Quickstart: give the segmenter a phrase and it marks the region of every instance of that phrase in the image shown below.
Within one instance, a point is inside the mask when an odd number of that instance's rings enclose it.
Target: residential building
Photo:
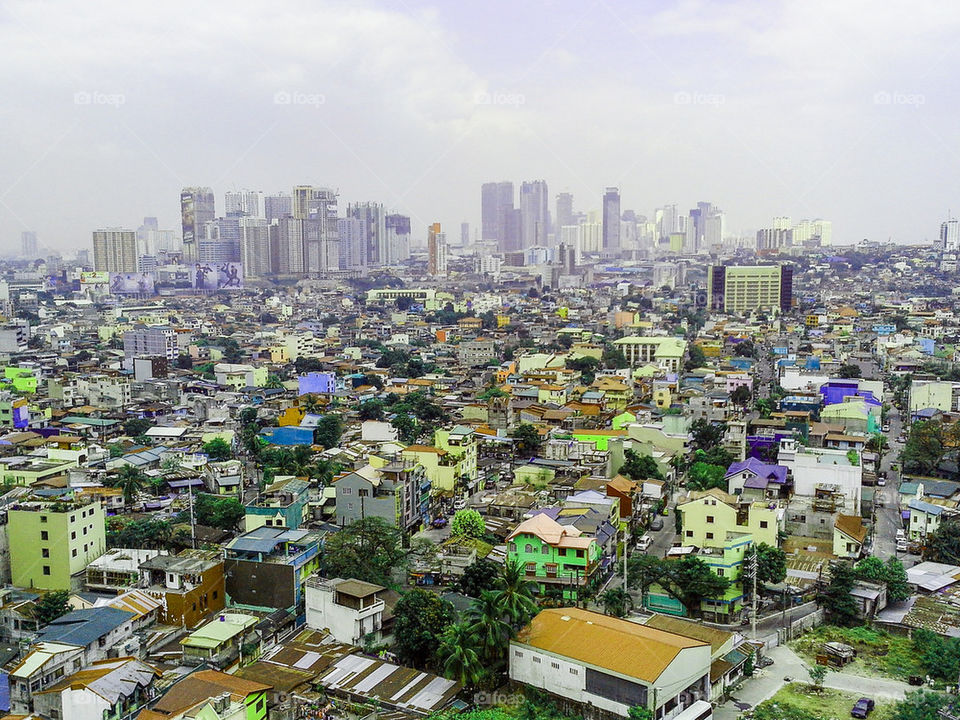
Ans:
[[[546,180],[524,181],[520,186],[519,201],[520,227],[520,245],[518,249],[525,249],[536,246],[548,246],[547,240],[549,229],[549,196]]]
[[[84,648],[71,644],[40,642],[31,648],[22,659],[9,672],[10,712],[21,715],[28,715],[33,711],[36,694],[50,687],[63,678],[81,670],[84,664]]]
[[[133,588],[143,588],[146,584],[146,579],[141,570],[142,563],[161,554],[159,550],[112,548],[91,562],[85,570],[85,584],[88,590],[121,593]]]
[[[253,501],[246,504],[244,527],[248,532],[262,526],[273,528],[297,529],[304,523],[310,494],[309,482],[293,476],[276,476],[272,484],[263,489]]]
[[[306,587],[306,622],[309,627],[329,632],[338,642],[361,646],[369,636],[375,642],[380,641],[386,604],[383,597],[386,588],[373,584],[353,579],[315,577],[308,580]]]
[[[21,231],[21,251],[20,258],[31,260],[38,257],[39,247],[36,231]]]
[[[709,714],[711,646],[706,642],[625,620],[577,608],[544,609],[510,642],[509,675],[511,680],[543,691],[565,702],[574,704],[586,716],[604,718],[627,717],[629,709],[637,706],[650,710],[655,718],[669,720],[696,706]],[[695,714],[682,717],[700,717]]]
[[[141,569],[147,573],[147,594],[162,600],[163,606],[160,621],[171,625],[193,627],[209,613],[222,610],[225,605],[224,563],[221,551],[185,550],[178,555],[161,555],[147,560],[141,564]]]
[[[648,364],[654,364],[671,372],[676,372],[680,370],[682,365],[687,343],[680,338],[655,336],[628,336],[614,341],[614,345],[623,352],[631,367]]]
[[[731,531],[751,534],[757,543],[764,543],[777,548],[779,544],[778,536],[785,528],[785,510],[776,503],[742,500],[719,489],[714,488],[706,491],[693,491],[678,503],[677,510],[682,516],[681,544],[702,547],[720,547],[725,541],[726,533]]]
[[[10,558],[12,583],[18,587],[51,590],[64,590],[79,589],[82,585],[86,566],[105,552],[105,518],[102,504],[30,499],[10,506],[7,510],[7,532],[10,543]]]
[[[580,587],[584,587],[600,567],[601,549],[595,537],[585,537],[577,527],[562,525],[545,514],[540,513],[520,523],[507,537],[507,555],[510,560],[516,560],[524,564],[526,579],[537,583],[542,593],[552,589],[561,591],[564,597],[578,597]]]
[[[227,543],[224,548],[225,562],[226,590],[233,606],[263,607],[292,610],[297,615],[302,614],[305,584],[308,578],[319,569],[320,534],[302,529],[291,530],[280,527],[261,526],[245,533]]]
[[[80,720],[122,720],[130,717],[146,706],[156,695],[155,681],[162,675],[159,670],[134,658],[125,657],[97,661],[77,672],[62,678],[59,682],[34,694],[34,711],[42,718]]]
[[[368,465],[335,479],[336,497],[336,516],[338,524],[347,525],[366,517],[379,517],[403,532],[414,532],[431,519],[429,509],[431,486],[422,466],[405,459],[394,459],[378,469]]]
[[[184,665],[193,666],[204,664],[220,670],[228,671],[243,661],[242,653],[246,650],[245,646],[252,645],[257,649],[249,652],[254,653],[259,650],[259,639],[254,629],[259,621],[259,617],[238,613],[228,613],[224,612],[185,637],[180,642],[183,654],[182,661]]]
[[[131,639],[134,629],[135,613],[115,607],[103,606],[84,609],[73,610],[51,622],[41,629],[38,635],[38,642],[56,645],[71,645],[83,649],[84,665],[107,658],[109,653],[116,653],[120,649],[124,655],[129,654],[125,646],[127,641]],[[129,651],[136,651],[132,646]]]
[[[130,358],[142,356],[166,358],[169,362],[175,360],[180,352],[176,329],[165,325],[157,326],[136,328],[123,333],[123,344],[125,357]]]
[[[136,231],[118,228],[111,228],[93,231],[94,270],[98,272],[123,273],[137,273],[137,240]]]
[[[213,192],[209,187],[184,187],[181,192],[180,199],[182,223],[181,223],[183,254],[184,262],[191,263],[199,261],[199,240],[206,239],[207,229],[216,217],[215,208],[215,200]]]
[[[708,269],[707,307],[713,311],[726,313],[743,314],[758,311],[776,312],[787,311],[792,307],[793,289],[793,269],[791,265],[743,266],[710,265]]]
[[[445,277],[447,273],[448,250],[446,236],[441,230],[441,223],[433,223],[428,228],[428,237],[427,246],[428,256],[427,271],[428,275],[436,277]]]
[[[272,686],[213,670],[204,669],[186,675],[167,689],[162,696],[147,709],[141,711],[135,720],[184,720],[188,718],[201,718],[205,720],[267,720],[267,695]]]
[[[859,516],[847,515],[841,513],[836,516],[833,535],[833,552],[837,557],[855,560],[859,560],[862,554],[863,546],[868,530]]]

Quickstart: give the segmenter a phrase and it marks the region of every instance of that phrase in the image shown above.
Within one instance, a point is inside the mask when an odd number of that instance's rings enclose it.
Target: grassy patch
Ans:
[[[754,720],[845,720],[849,718],[852,707],[861,696],[850,692],[824,688],[817,693],[812,686],[798,682],[786,685],[774,696],[756,707],[753,714]],[[869,716],[869,720],[889,720],[893,715],[894,701],[886,700],[877,700],[875,709]]]
[[[869,627],[843,628],[827,625],[816,628],[791,643],[791,647],[809,663],[813,663],[824,642],[832,641],[846,643],[857,650],[857,658],[842,669],[843,672],[865,676],[881,676],[904,681],[909,675],[926,675],[911,639]]]

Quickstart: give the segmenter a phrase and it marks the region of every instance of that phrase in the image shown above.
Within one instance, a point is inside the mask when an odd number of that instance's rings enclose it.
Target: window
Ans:
[[[40,520],[41,524],[44,524],[48,522],[48,517],[44,515],[41,515]]]
[[[541,658],[534,656],[532,659],[534,663],[539,664],[541,663]]]
[[[707,532],[706,535],[706,539],[714,539],[714,533],[710,532]]]
[[[521,651],[517,650],[514,651],[514,656],[517,657],[523,657],[523,653]]]
[[[213,599],[216,600],[218,597],[218,591],[216,590],[214,590],[212,594]]]
[[[542,553],[547,556],[550,552],[550,546],[546,545],[545,544],[542,548]]]
[[[52,573],[51,572],[50,566],[46,565],[44,565],[42,570],[43,574],[48,576]]]
[[[84,527],[82,531],[83,535],[87,535],[88,531],[88,527]]]
[[[533,546],[529,543],[525,545],[525,553],[529,553],[528,554],[533,552]]]
[[[345,495],[352,495],[353,491],[353,489],[349,487],[343,487],[342,490],[342,494]]]
[[[570,668],[569,671],[570,674],[574,675],[578,675],[578,669],[576,668]]]
[[[71,534],[71,540],[75,540],[77,536],[75,531],[72,531]]]
[[[72,551],[72,557],[77,557],[78,553],[77,549],[75,547]]]
[[[44,548],[43,548],[41,552],[42,552],[42,558],[48,558],[50,557],[49,550],[50,549]]]
[[[718,568],[717,570],[717,574],[719,577],[723,577],[725,572],[723,568]]]
[[[551,662],[551,667],[554,669],[560,669],[560,664],[556,662]]]
[[[692,537],[694,536],[694,532],[691,530],[687,530],[685,534],[686,534],[686,537]]]
[[[706,517],[706,522],[711,524],[714,523],[714,516],[710,515],[709,515],[707,516]]]
[[[768,526],[768,522],[766,521],[760,521],[759,526],[761,527],[759,528],[766,529]]]
[[[516,553],[517,547],[516,543],[511,541],[509,544],[509,550]]]
[[[48,535],[48,531],[43,530],[45,531],[41,531],[41,541],[46,541],[49,539]]]
[[[576,552],[576,556],[579,558],[583,558],[584,556],[584,550],[580,549],[579,548]]]

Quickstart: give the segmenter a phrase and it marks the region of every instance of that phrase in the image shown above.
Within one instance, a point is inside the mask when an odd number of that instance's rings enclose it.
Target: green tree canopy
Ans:
[[[194,516],[196,523],[218,528],[229,531],[235,530],[245,515],[245,509],[242,503],[234,497],[221,497],[205,493],[201,493],[194,496]]]
[[[395,622],[394,626],[395,650],[400,662],[421,669],[435,666],[435,652],[440,644],[440,640],[447,628],[454,623],[456,616],[454,606],[432,592],[418,588],[405,593],[396,604],[394,610]]]
[[[318,422],[314,433],[317,444],[321,445],[326,449],[337,447],[344,428],[343,420],[338,414],[325,414]]]
[[[759,583],[778,584],[785,580],[787,571],[786,562],[786,554],[782,549],[771,546],[765,543],[760,543],[750,548],[745,554],[743,567],[753,562],[753,556],[758,556],[758,574],[757,578]]]
[[[843,626],[852,626],[858,622],[858,609],[857,604],[851,593],[856,580],[854,569],[844,561],[832,562],[830,567],[831,577],[830,583],[821,595],[820,601],[833,623]]]
[[[486,527],[483,519],[478,511],[471,509],[464,509],[456,512],[451,523],[451,533],[455,536],[464,536],[474,538],[483,538],[486,534]]]
[[[493,590],[497,588],[500,569],[498,565],[484,558],[479,558],[464,569],[463,575],[459,578],[458,589],[462,594],[472,597],[478,597],[483,590]]]
[[[537,429],[534,425],[527,423],[521,423],[510,433],[510,437],[514,440],[517,454],[524,456],[537,454],[541,445],[540,435]]]
[[[386,586],[391,584],[393,569],[403,563],[405,555],[401,546],[401,536],[398,530],[381,518],[368,517],[348,525],[326,539],[324,557],[326,576],[331,577],[353,578]]]
[[[204,444],[204,451],[208,456],[211,461],[223,461],[231,458],[233,454],[231,446],[226,440],[220,437],[217,437]]]
[[[727,482],[725,478],[726,470],[726,466],[714,465],[703,462],[694,462],[688,472],[686,485],[688,489],[702,491],[717,488],[727,490]]]
[[[652,456],[648,455],[641,455],[631,449],[625,450],[625,463],[619,468],[618,473],[638,482],[647,479],[655,479],[663,481],[665,477]]]
[[[58,618],[68,613],[71,609],[69,601],[70,595],[68,591],[51,591],[42,595],[35,601],[32,611],[33,618],[37,621],[39,627],[44,627]]]

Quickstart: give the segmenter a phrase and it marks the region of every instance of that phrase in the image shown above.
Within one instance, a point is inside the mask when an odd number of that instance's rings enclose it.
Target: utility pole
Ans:
[[[752,586],[753,584],[752,597],[752,608],[751,627],[753,639],[756,640],[757,636],[757,630],[756,626],[757,618],[757,587],[758,565],[758,554],[755,547],[753,557],[751,564]]]
[[[191,483],[188,487],[189,503],[191,533],[191,548],[196,549],[195,527],[194,510],[192,486]]]

